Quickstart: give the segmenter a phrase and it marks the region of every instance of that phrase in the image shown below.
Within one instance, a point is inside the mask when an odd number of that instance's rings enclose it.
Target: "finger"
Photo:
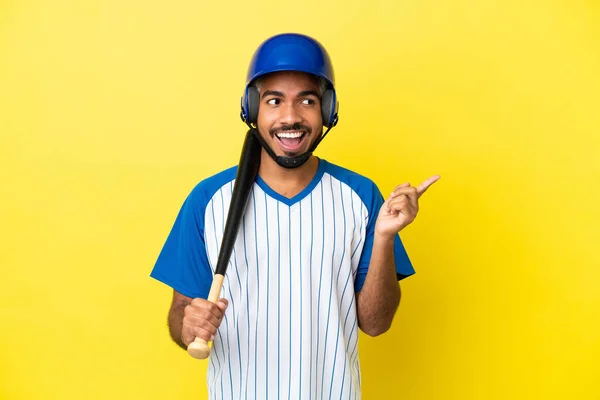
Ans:
[[[221,320],[215,317],[211,314],[201,314],[203,315],[195,314],[185,315],[183,321],[184,325],[191,327],[198,328],[202,328],[214,334],[220,325]]]
[[[207,330],[203,328],[188,326],[183,326],[181,337],[186,347],[198,337],[208,342],[214,340],[214,334]]]
[[[405,196],[401,196],[390,202],[389,207],[389,213],[394,214],[402,213],[404,214],[408,213],[413,206],[410,200]]]
[[[218,316],[222,313],[218,305],[207,300],[198,298],[192,301],[190,305],[194,308],[199,310],[201,309],[205,309],[210,311],[216,315]],[[227,305],[227,300],[223,299],[221,299],[218,301],[222,301],[224,300]]]
[[[419,197],[417,188],[411,187],[404,187],[406,188],[402,188],[398,189],[398,192],[402,195],[406,196],[411,204],[415,209],[418,209],[418,201]]]
[[[407,203],[405,204],[397,204],[393,205],[393,208],[390,215],[395,216],[397,218],[402,219],[402,221],[410,223],[414,220],[418,212],[411,204]]]
[[[395,193],[398,194],[393,198],[400,198],[398,197],[403,196],[407,197],[411,204],[417,209],[418,209],[418,200],[419,196],[416,188],[412,187],[401,187],[403,188],[396,189]]]
[[[216,304],[220,311],[223,313],[225,312],[228,305],[228,301],[224,298],[222,298],[218,300]]]
[[[185,316],[193,316],[198,318],[202,318],[208,320],[212,322],[218,326],[220,322],[223,317],[223,311],[215,304],[209,302],[205,302],[199,307],[192,305],[187,306],[185,310]]]
[[[392,197],[387,201],[386,208],[388,212],[389,213],[393,211],[393,209],[397,209],[397,204],[400,202],[404,203],[408,201],[408,197],[404,194],[401,193],[397,195],[393,197]],[[395,205],[394,207],[392,206]]]
[[[408,197],[417,197],[418,193],[417,189],[413,187],[409,186],[407,187],[403,187],[395,189],[395,190],[392,197],[393,198],[397,197],[401,195],[405,195]]]
[[[441,178],[439,175],[436,175],[431,177],[422,183],[417,187],[417,191],[419,198],[430,186]]]
[[[410,187],[410,183],[409,182],[405,182],[407,183],[404,183],[395,187],[391,194],[391,198],[395,197],[395,194],[398,189],[406,187]]]
[[[214,331],[205,329],[202,327],[193,327],[192,331],[194,335],[194,337],[198,337],[202,339],[207,342],[212,341],[214,338],[216,334],[216,328]]]

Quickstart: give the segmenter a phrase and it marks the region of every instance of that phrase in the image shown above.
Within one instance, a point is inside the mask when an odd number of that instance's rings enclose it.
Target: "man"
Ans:
[[[192,191],[184,203],[152,273],[153,277],[171,286],[174,293],[168,320],[172,339],[184,349],[197,337],[213,342],[207,378],[210,399],[311,399],[332,398],[355,399],[361,397],[360,374],[357,348],[358,328],[370,336],[380,335],[389,329],[400,299],[398,281],[415,273],[397,233],[414,220],[418,209],[418,197],[440,177],[432,177],[417,188],[405,184],[399,185],[385,201],[374,183],[367,178],[311,155],[323,135],[323,127],[331,128],[337,123],[337,104],[333,69],[327,52],[317,41],[304,35],[286,34],[270,38],[258,48],[250,65],[246,88],[242,101],[242,119],[256,131],[262,146],[261,162],[227,271],[220,299],[215,305],[206,300],[215,267],[236,172],[234,167],[202,181]]]

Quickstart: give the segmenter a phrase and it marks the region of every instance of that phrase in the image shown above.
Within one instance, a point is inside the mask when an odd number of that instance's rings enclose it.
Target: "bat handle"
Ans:
[[[201,338],[196,337],[194,341],[189,344],[187,350],[189,354],[193,357],[197,359],[206,359],[210,354],[210,348],[207,342]],[[219,274],[215,274],[213,280],[209,294],[209,295],[207,300],[213,303],[216,303],[223,284],[224,279],[224,275]]]

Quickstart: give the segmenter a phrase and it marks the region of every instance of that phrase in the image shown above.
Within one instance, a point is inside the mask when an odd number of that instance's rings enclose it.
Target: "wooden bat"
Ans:
[[[216,303],[221,290],[225,274],[236,239],[240,224],[244,214],[249,195],[256,177],[260,163],[261,151],[261,146],[255,135],[260,134],[250,129],[246,135],[240,158],[228,213],[214,275],[212,283],[207,300],[213,303]],[[202,339],[197,337],[194,342],[190,343],[187,349],[188,353],[193,357],[199,359],[206,359],[210,353],[210,349],[207,342]]]

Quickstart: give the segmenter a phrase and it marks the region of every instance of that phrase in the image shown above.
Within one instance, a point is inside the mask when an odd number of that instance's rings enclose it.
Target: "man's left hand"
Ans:
[[[417,187],[412,187],[409,182],[397,186],[381,207],[376,223],[375,234],[384,238],[391,239],[406,226],[413,222],[419,210],[419,199],[427,190],[431,185],[440,179],[440,175],[435,175],[426,180]]]

